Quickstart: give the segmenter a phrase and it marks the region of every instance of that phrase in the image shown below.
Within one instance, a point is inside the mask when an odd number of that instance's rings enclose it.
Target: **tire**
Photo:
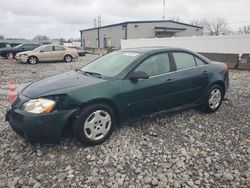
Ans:
[[[210,113],[216,112],[220,107],[221,106],[224,95],[224,93],[222,87],[216,84],[214,85],[212,85],[209,89],[206,96],[205,107],[205,112]]]
[[[28,58],[27,63],[34,65],[38,63],[38,58],[34,56],[32,56]]]
[[[94,104],[86,107],[82,111],[79,116],[79,118],[75,121],[74,126],[74,136],[82,143],[86,145],[91,145],[91,146],[100,144],[107,140],[111,135],[115,128],[116,122],[114,112],[112,108],[108,105],[101,103],[97,103],[99,104]]]
[[[65,55],[64,60],[64,61],[68,63],[72,62],[72,58],[73,59],[71,55]]]
[[[9,52],[8,54],[7,52],[6,59],[10,59],[9,58],[11,59],[14,59],[13,53],[11,52]],[[10,57],[11,57],[12,58],[10,58]]]

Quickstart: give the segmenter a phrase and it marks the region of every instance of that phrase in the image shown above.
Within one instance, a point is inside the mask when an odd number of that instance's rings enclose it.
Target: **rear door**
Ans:
[[[176,68],[175,75],[174,86],[175,94],[174,99],[175,107],[187,105],[193,103],[198,100],[206,89],[208,84],[208,76],[210,71],[209,69],[210,65],[205,62],[195,55],[187,52],[182,51],[178,52],[179,51],[175,52],[172,52],[171,55]]]
[[[58,61],[62,61],[64,59],[65,51],[66,50],[63,46],[55,45],[54,47],[53,56],[53,60]]]

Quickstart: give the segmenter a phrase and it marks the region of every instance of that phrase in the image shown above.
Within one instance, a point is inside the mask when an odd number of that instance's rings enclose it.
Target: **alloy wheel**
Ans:
[[[69,62],[73,61],[72,60],[71,56],[68,55],[65,57],[65,61],[69,63]]]
[[[29,62],[31,64],[36,64],[37,63],[37,59],[34,57],[30,57]]]
[[[209,102],[208,100],[209,104],[209,107],[213,110],[215,110],[220,104],[222,97],[221,91],[218,89],[216,88],[212,90],[209,96]]]
[[[101,139],[107,135],[109,133],[112,123],[111,117],[109,113],[103,110],[97,110],[89,115],[84,124],[84,132],[87,137],[91,140],[92,140],[96,141]]]

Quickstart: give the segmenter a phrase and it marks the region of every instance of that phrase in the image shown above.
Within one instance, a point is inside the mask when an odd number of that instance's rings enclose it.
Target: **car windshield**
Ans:
[[[104,56],[88,64],[79,70],[85,72],[97,74],[103,77],[113,77],[117,75],[129,65],[142,54],[138,53],[132,52],[125,52],[117,51]]]
[[[23,44],[20,44],[14,47],[15,48],[19,48],[23,46]]]

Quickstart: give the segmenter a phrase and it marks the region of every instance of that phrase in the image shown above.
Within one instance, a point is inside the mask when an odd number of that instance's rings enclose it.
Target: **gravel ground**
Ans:
[[[6,96],[0,96],[0,187],[100,187],[163,187],[250,187],[250,72],[230,70],[230,79],[231,85],[219,111],[213,114],[206,114],[197,110],[191,110],[172,113],[162,113],[149,116],[125,123],[117,129],[108,141],[101,145],[93,147],[82,146],[79,142],[71,138],[65,138],[59,145],[32,145],[26,142],[12,131],[8,124],[4,122]],[[0,59],[0,84],[7,84],[10,79],[14,79],[16,83],[25,83],[37,80],[47,76],[71,70],[79,67],[97,56],[89,55],[70,64],[62,63],[55,63],[39,64],[34,66],[19,64]]]

